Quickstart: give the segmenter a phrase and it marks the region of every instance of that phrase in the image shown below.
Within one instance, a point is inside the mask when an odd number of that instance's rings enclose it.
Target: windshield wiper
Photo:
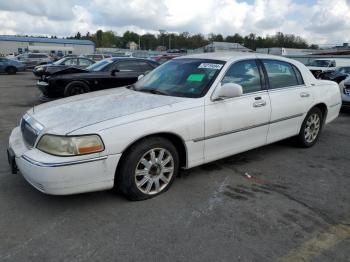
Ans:
[[[157,94],[162,95],[166,95],[168,96],[169,94],[163,91],[162,91],[155,89],[137,89],[139,90],[133,89],[136,91],[144,92],[146,93]]]

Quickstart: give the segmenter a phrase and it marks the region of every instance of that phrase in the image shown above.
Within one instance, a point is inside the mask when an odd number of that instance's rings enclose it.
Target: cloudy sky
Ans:
[[[309,43],[326,44],[338,44],[350,41],[350,0],[33,0],[29,1],[17,0],[4,1],[0,0],[0,34],[56,35],[61,36],[73,35],[78,31],[84,34],[88,31],[94,32],[98,29],[107,30],[112,30],[120,34],[128,29],[141,33],[149,32],[154,33],[159,29],[164,29],[171,32],[184,32],[207,34],[211,32],[225,34],[223,35],[238,33],[245,35],[251,32],[260,35],[273,34],[278,31],[300,35],[307,39]]]

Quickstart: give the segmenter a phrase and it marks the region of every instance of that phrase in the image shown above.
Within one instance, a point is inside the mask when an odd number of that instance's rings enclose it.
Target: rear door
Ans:
[[[271,103],[271,116],[267,142],[270,143],[298,134],[305,115],[313,102],[313,96],[309,86],[305,85],[301,74],[297,67],[289,63],[283,61],[270,59],[262,59],[261,62],[264,67],[264,70],[267,77],[268,86],[269,90],[268,91]]]

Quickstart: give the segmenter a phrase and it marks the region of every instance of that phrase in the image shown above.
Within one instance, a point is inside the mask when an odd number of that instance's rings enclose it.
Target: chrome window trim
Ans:
[[[27,156],[23,155],[22,154],[21,158],[30,163],[37,166],[42,167],[58,167],[75,165],[80,164],[87,163],[104,160],[108,158],[108,156],[105,156],[92,158],[80,160],[71,161],[59,163],[45,163],[34,160]]]

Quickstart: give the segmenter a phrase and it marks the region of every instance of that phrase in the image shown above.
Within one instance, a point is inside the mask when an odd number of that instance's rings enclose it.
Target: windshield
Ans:
[[[194,98],[204,96],[222,68],[225,63],[224,61],[203,59],[175,59],[177,60],[172,60],[166,63],[152,71],[135,84],[134,85],[134,90],[139,91],[162,94],[171,96],[192,97]]]
[[[322,67],[329,67],[331,63],[331,60],[316,60],[312,61],[309,65],[309,66]]]
[[[61,62],[63,62],[68,58],[63,58],[53,63],[53,65],[59,65],[63,63]]]
[[[89,71],[101,71],[107,66],[112,63],[113,63],[113,60],[109,59],[104,59],[106,60],[102,60],[94,64],[93,64],[86,68]]]

